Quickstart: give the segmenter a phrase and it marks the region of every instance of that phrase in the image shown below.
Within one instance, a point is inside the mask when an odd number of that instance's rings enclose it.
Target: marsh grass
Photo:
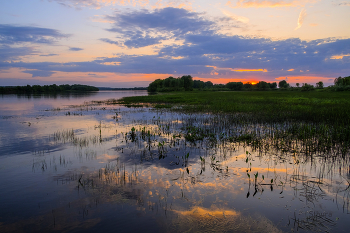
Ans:
[[[157,104],[178,105],[182,105],[182,109],[186,112],[200,112],[223,113],[246,113],[249,121],[249,118],[265,122],[272,122],[290,120],[335,123],[345,125],[349,125],[350,109],[350,93],[336,92],[278,92],[270,91],[268,92],[179,92],[163,94],[145,96],[125,97],[120,100],[120,103],[125,104],[148,103]]]
[[[60,130],[56,131],[53,135],[52,140],[57,143],[70,143],[81,148],[86,147],[88,147],[90,143],[94,145],[97,144],[102,143],[103,139],[101,135],[101,131],[99,135],[81,136],[76,135],[76,134],[73,129],[66,130]],[[97,126],[95,128],[101,127],[102,126]]]
[[[184,128],[185,139],[192,143],[206,139],[211,145],[218,139],[231,142],[245,143],[259,150],[264,150],[271,146],[281,150],[291,152],[300,151],[304,153],[328,152],[335,151],[337,155],[345,156],[350,146],[350,93],[327,92],[232,92],[179,92],[166,94],[132,97],[126,97],[120,100],[121,104],[152,103],[156,109],[163,105],[168,109],[173,106],[172,110],[188,114],[197,113],[210,113],[213,117],[205,119],[198,116]],[[192,125],[196,122],[198,126]]]
[[[301,122],[250,123],[244,120],[243,114],[211,114],[193,113],[181,114],[170,112],[159,112],[164,110],[152,109],[155,116],[144,119],[136,119],[125,122],[120,118],[120,124],[125,123],[123,131],[116,133],[115,137],[117,146],[113,148],[121,158],[107,164],[96,173],[90,174],[82,174],[75,177],[77,189],[112,202],[121,203],[135,203],[140,207],[153,211],[157,208],[164,211],[170,211],[166,202],[167,198],[159,194],[159,200],[155,201],[142,191],[145,178],[135,164],[163,162],[169,163],[172,169],[178,169],[180,175],[169,182],[176,182],[183,186],[195,187],[213,173],[217,179],[226,179],[232,176],[232,164],[224,162],[242,148],[246,148],[245,155],[247,175],[243,173],[248,190],[246,197],[250,200],[263,195],[270,189],[283,195],[284,189],[290,188],[294,189],[297,198],[311,206],[322,202],[329,195],[323,190],[334,189],[333,193],[339,196],[336,200],[343,202],[344,212],[349,211],[349,184],[340,184],[331,180],[335,177],[339,167],[344,168],[349,167],[349,153],[341,139],[332,141],[332,137],[321,140],[316,136],[320,134],[327,138],[333,131],[332,126],[319,127],[317,123]],[[255,218],[244,216],[217,215],[199,216],[193,211],[189,210],[187,216],[173,211],[176,216],[166,227],[170,232],[216,232],[279,232],[278,228],[265,218]],[[318,169],[313,177],[301,171],[296,171],[292,174],[288,174],[285,179],[281,176],[273,174],[268,175],[265,171],[252,170],[259,159],[276,164],[292,164],[296,167],[303,167],[306,163]],[[310,218],[299,215],[289,219],[294,229],[304,229],[310,231],[332,228],[335,224],[333,219]],[[75,138],[74,131],[67,130],[56,134],[57,138],[69,141],[74,145]],[[185,189],[169,195],[184,197],[191,192]],[[103,126],[102,122],[94,127],[98,132]],[[342,170],[340,174],[348,174],[349,170]],[[96,143],[108,143],[105,139]],[[135,167],[128,164],[131,160]],[[94,139],[85,137],[88,141]],[[120,111],[118,115],[125,115]],[[43,163],[37,165],[42,168]],[[302,132],[297,131],[302,128]]]

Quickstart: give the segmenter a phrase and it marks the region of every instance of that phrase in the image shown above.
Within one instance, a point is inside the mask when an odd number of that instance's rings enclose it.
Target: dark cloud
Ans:
[[[147,10],[137,11],[125,13],[119,13],[112,17],[108,17],[108,19],[115,21],[114,28],[108,30],[114,32],[119,32],[124,31],[124,28],[131,29],[138,29],[146,30],[155,29],[159,31],[177,32],[183,34],[190,32],[202,31],[213,25],[214,23],[203,18],[199,16],[201,16],[199,13],[191,12],[184,9],[174,8],[168,7],[170,8],[165,8],[156,10],[152,12]]]
[[[113,27],[107,30],[116,33],[122,38],[126,40],[120,40],[128,47],[142,47],[160,43],[158,41],[172,37],[179,38],[189,33],[200,33],[208,29],[214,25],[214,23],[201,17],[201,14],[177,8],[165,8],[152,11],[145,10],[123,13],[118,13],[114,16],[107,16],[108,20],[114,21]],[[100,39],[106,42],[111,43],[105,39]]]
[[[318,40],[309,42],[298,39],[290,39],[278,41],[274,41],[263,38],[248,38],[233,36],[232,37],[213,34],[206,35],[186,35],[184,44],[180,46],[168,46],[160,50],[160,54],[176,57],[181,56],[186,57],[190,60],[203,56],[211,58],[208,65],[226,68],[244,68],[248,69],[261,68],[267,69],[272,71],[293,68],[300,70],[315,70],[324,72],[326,71],[340,69],[348,69],[345,64],[335,60],[326,60],[332,56],[343,53],[350,53],[350,39],[341,39],[333,41],[323,40]],[[227,73],[227,69],[220,71]]]
[[[350,55],[346,56],[344,56],[341,60],[345,63],[346,63],[350,64]]]
[[[322,54],[328,54],[326,55],[337,54],[341,54],[341,53],[345,54],[349,54],[350,52],[350,39],[342,39],[344,40],[329,41],[325,41],[325,43],[322,43],[316,47],[318,47],[318,52]]]
[[[82,48],[74,47],[70,47],[69,50],[72,51],[79,51],[84,50]]]
[[[32,74],[33,79],[35,77],[49,77],[53,74],[56,73],[51,71],[35,70],[27,70],[22,72]]]
[[[308,42],[295,39],[276,41],[265,39],[234,37],[221,37],[217,35],[207,35],[202,37],[188,37],[188,41],[192,43],[173,47],[169,46],[164,49],[157,55],[148,55],[140,56],[124,55],[112,58],[104,58],[89,62],[55,63],[23,63],[19,62],[12,64],[7,63],[7,66],[13,66],[25,68],[32,70],[38,70],[52,72],[58,71],[67,72],[105,72],[128,73],[174,73],[190,74],[194,75],[199,74],[209,74],[214,71],[220,74],[239,75],[243,75],[248,73],[238,73],[232,70],[236,68],[243,69],[266,69],[270,72],[258,75],[266,75],[271,77],[271,74],[280,76],[294,74],[303,70],[304,72],[308,70],[314,74],[322,76],[326,73],[349,72],[350,62],[347,56],[342,59],[330,59],[332,55],[338,55],[329,51],[338,51],[340,47],[347,43],[347,39],[324,43],[317,41],[312,41]],[[288,69],[295,69],[294,73],[287,72]],[[109,65],[112,63],[118,63],[118,65]],[[327,51],[323,46],[327,45]],[[211,45],[212,41],[216,42]],[[345,52],[347,48],[345,45]]]
[[[0,45],[0,61],[16,60],[17,59],[22,56],[31,55],[36,54],[36,52],[33,48],[29,47],[17,47],[13,48],[7,45]]]
[[[130,48],[138,48],[161,43],[160,42],[160,41],[166,39],[165,37],[160,37],[162,36],[156,37],[144,36],[139,36],[135,35],[137,36],[133,36],[129,39],[124,42],[124,45]]]
[[[58,56],[58,54],[44,54],[42,55],[38,55],[41,56],[47,57],[54,56]]]
[[[236,36],[227,36],[219,35],[209,32],[199,35],[194,35],[190,34],[185,36],[185,44],[181,46],[169,46],[162,49],[160,53],[168,54],[170,53],[175,56],[189,56],[209,54],[234,54],[243,52],[262,51],[264,48],[264,46],[269,46],[268,40],[264,39],[258,39],[244,38]]]
[[[31,43],[48,44],[52,44],[58,39],[64,38],[70,36],[61,33],[58,31],[53,29],[36,27],[24,26],[17,26],[4,24],[0,24],[0,44],[15,44],[27,42]]]
[[[119,45],[118,41],[113,41],[107,38],[101,38],[100,41],[101,41],[112,44],[117,45]]]

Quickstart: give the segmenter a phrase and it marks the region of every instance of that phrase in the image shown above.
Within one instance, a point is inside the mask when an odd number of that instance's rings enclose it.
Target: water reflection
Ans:
[[[0,106],[1,118],[8,117],[16,115],[27,116],[31,116],[31,114],[42,114],[41,111],[50,110],[59,108],[60,109],[70,105],[80,105],[85,102],[106,100],[107,99],[117,99],[121,98],[125,96],[130,96],[145,95],[148,93],[145,91],[101,91],[97,92],[66,93],[52,94],[28,95],[6,94],[0,95]]]
[[[347,232],[347,223],[349,211],[349,167],[348,152],[343,156],[336,156],[342,152],[341,146],[334,144],[330,151],[318,150],[312,140],[281,140],[278,135],[279,129],[288,130],[289,124],[263,125],[259,124],[239,125],[226,116],[191,114],[143,108],[127,108],[117,105],[114,101],[102,102],[84,102],[67,104],[59,110],[50,109],[39,120],[30,116],[22,117],[32,125],[19,123],[22,119],[2,119],[1,123],[9,133],[1,137],[1,147],[7,156],[1,156],[0,176],[6,178],[0,180],[1,190],[0,230],[4,232],[25,231],[30,226],[31,231],[114,231],[191,232],[204,231],[227,232],[275,232],[290,231],[313,232],[318,231]],[[250,131],[260,136],[259,140],[246,140]]]

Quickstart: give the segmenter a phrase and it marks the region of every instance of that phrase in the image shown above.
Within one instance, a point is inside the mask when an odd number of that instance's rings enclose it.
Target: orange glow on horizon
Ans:
[[[210,79],[199,77],[193,77],[194,80],[200,80],[204,82],[210,81],[214,84],[225,84],[229,82],[241,82],[245,83],[247,82],[246,79],[242,78],[224,78],[214,79]]]
[[[180,77],[184,74],[149,74],[135,73],[125,74],[109,72],[65,72],[59,71],[55,72],[48,77],[41,77],[37,76],[33,77],[31,73],[24,73],[24,71],[36,71],[35,69],[12,68],[5,70],[0,74],[0,79],[13,78],[16,80],[29,80],[22,85],[28,84],[32,85],[45,83],[47,82],[59,84],[65,83],[69,84],[73,82],[82,84],[99,85],[103,86],[107,84],[112,87],[118,87],[120,83],[126,87],[143,86],[147,87],[149,83],[150,83],[157,79],[165,79],[171,76],[174,77]],[[214,78],[219,76],[207,76],[193,76],[193,80],[200,80],[204,82],[210,81],[214,84],[226,84],[230,82],[241,82],[245,84],[249,82],[254,85],[261,81],[264,81],[270,83],[277,82],[284,80],[294,85],[296,83],[306,83],[314,85],[318,82],[321,81],[328,85],[333,84],[334,78],[309,75],[311,76],[283,76],[275,78],[257,77],[252,75],[236,77],[220,76],[224,78]],[[8,84],[11,85],[18,85],[16,84]]]
[[[255,79],[253,79],[243,82],[245,84],[250,83],[254,85],[258,83],[258,82],[260,82]],[[260,81],[262,81],[261,79]],[[268,80],[267,82],[269,82]]]

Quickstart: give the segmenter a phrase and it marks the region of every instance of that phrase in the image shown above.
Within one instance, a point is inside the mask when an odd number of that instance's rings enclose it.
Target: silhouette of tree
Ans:
[[[324,87],[324,85],[322,81],[318,81],[320,82],[316,83],[316,88],[321,89],[325,88]]]
[[[280,81],[278,85],[280,89],[281,88],[288,88],[289,86],[289,85],[286,80],[281,80],[283,81]]]
[[[184,83],[184,87],[186,91],[190,91],[193,90],[193,78],[189,75],[185,76],[182,76],[181,79],[182,79]]]
[[[239,91],[243,89],[243,87],[244,87],[242,82],[230,82],[226,84],[226,87],[232,90]]]

